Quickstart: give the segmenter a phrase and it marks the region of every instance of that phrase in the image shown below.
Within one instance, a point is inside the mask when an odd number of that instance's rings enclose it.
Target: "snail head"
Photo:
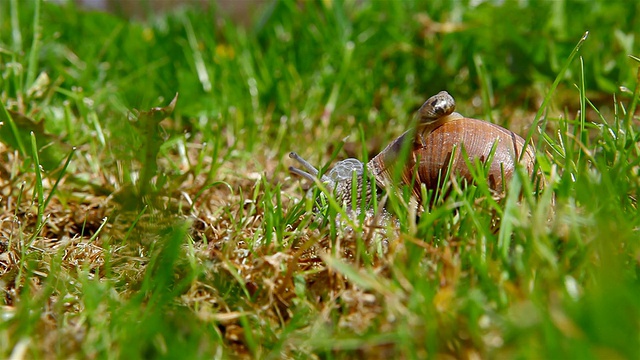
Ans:
[[[453,113],[455,109],[455,100],[447,91],[442,91],[437,94],[427,99],[418,111],[419,123],[421,125],[427,125],[432,123]]]
[[[364,164],[359,160],[354,158],[350,158],[340,161],[326,174],[319,176],[319,171],[311,164],[294,152],[290,152],[289,157],[297,161],[306,171],[292,166],[288,167],[290,172],[305,178],[312,182],[320,181],[328,190],[336,195],[336,199],[340,202],[346,202],[347,207],[351,209],[352,203],[359,204],[360,190],[363,182],[362,179],[364,175]],[[351,199],[354,172],[357,180],[358,199]]]
[[[326,186],[328,190],[333,191],[338,187],[340,183],[351,182],[353,178],[353,174],[355,171],[357,177],[362,177],[364,170],[364,165],[360,160],[353,158],[346,159],[339,162],[326,174],[324,174],[319,177],[319,171],[311,164],[294,152],[290,152],[289,157],[295,160],[303,166],[307,171],[292,166],[288,167],[290,172],[303,177],[313,182],[318,180]]]

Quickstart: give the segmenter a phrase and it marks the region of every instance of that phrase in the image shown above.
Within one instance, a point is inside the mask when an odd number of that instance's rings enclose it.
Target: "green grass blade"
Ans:
[[[525,144],[523,148],[527,148],[531,141],[534,133],[538,126],[543,114],[551,100],[555,91],[575,57],[584,43],[587,39],[589,32],[587,31],[581,38],[576,45],[550,87],[541,105],[536,114],[533,122],[528,132],[525,140]],[[540,130],[543,134],[545,131],[544,123]],[[538,143],[536,151],[540,151],[540,141]],[[520,160],[523,159],[525,152],[523,151],[520,156]]]
[[[71,159],[74,154],[77,148],[73,147],[66,160],[54,185],[51,189],[44,203],[44,208],[46,209],[56,190],[60,182],[66,173],[66,171],[70,163]]]
[[[636,84],[631,101],[627,115],[626,120],[627,127],[627,131],[630,131],[633,123],[633,117],[635,116],[635,112],[637,105],[640,100],[640,66],[638,66],[636,73]]]
[[[40,166],[37,143],[36,142],[35,134],[31,131],[31,145],[32,157],[34,164],[35,181],[34,188],[34,197],[38,204],[36,228],[39,228],[42,223],[44,219],[44,194],[43,185],[42,170]]]
[[[42,0],[35,0],[35,5],[33,23],[33,38],[28,60],[26,81],[25,88],[29,89],[35,82],[38,65],[38,57],[40,49],[41,34],[42,30],[40,15],[41,9]]]
[[[108,217],[105,217],[102,221],[102,222],[98,228],[90,238],[88,241],[90,243],[94,241],[100,234],[102,230],[107,223],[108,221]]]
[[[193,56],[193,60],[200,83],[204,91],[207,93],[211,92],[212,86],[202,52],[198,43],[195,32],[191,23],[189,19],[185,17],[184,21],[184,25],[186,32],[189,45]]]
[[[20,29],[19,10],[18,0],[11,0],[11,25],[13,46],[12,48],[14,53],[18,53],[22,51],[23,47],[22,40],[22,34]]]
[[[5,123],[9,125],[12,134],[18,146],[18,150],[24,155],[28,154],[24,145],[21,139],[22,138],[18,128],[12,117],[5,107],[3,102],[0,100],[0,123]],[[8,140],[0,139],[3,142]]]

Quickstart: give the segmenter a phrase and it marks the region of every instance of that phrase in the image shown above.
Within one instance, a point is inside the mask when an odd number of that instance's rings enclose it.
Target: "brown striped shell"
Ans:
[[[403,164],[401,175],[403,184],[413,185],[415,195],[419,197],[421,184],[428,189],[434,190],[444,184],[446,174],[463,178],[470,182],[474,180],[464,158],[464,152],[468,155],[469,163],[474,164],[476,159],[484,164],[491,155],[494,143],[496,147],[493,156],[493,160],[488,169],[488,184],[491,189],[500,192],[513,175],[516,163],[520,157],[526,141],[514,132],[485,121],[464,117],[454,112],[444,121],[440,121],[424,135],[414,137],[411,131],[405,132],[368,163],[368,169],[375,177],[378,184],[384,187],[392,178],[392,172],[396,164]],[[534,170],[535,152],[529,145],[521,161],[530,175]],[[407,141],[411,142],[408,158],[403,162],[398,158],[403,144]]]

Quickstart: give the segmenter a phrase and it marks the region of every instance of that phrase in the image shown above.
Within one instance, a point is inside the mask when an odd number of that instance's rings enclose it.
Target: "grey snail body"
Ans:
[[[397,138],[366,164],[367,172],[373,176],[377,187],[384,189],[390,186],[403,185],[411,186],[415,197],[421,202],[422,186],[429,190],[435,190],[449,180],[444,178],[447,174],[473,182],[473,175],[465,160],[465,153],[471,165],[477,160],[484,164],[493,154],[492,161],[487,170],[487,181],[490,188],[497,193],[502,193],[507,184],[514,174],[516,163],[520,162],[529,174],[534,174],[535,150],[529,145],[525,150],[525,140],[513,132],[497,125],[484,121],[465,117],[455,112],[455,101],[447,92],[443,91],[428,99],[418,111],[419,120],[416,129],[409,130]],[[365,199],[369,201],[374,189],[364,177],[364,164],[358,160],[350,158],[337,163],[331,171],[319,179],[331,191],[336,195],[336,199],[350,208],[358,204],[363,194],[362,189],[365,185]],[[301,163],[309,172],[290,167],[291,172],[305,177],[313,181],[318,175],[318,171],[311,165],[292,151],[290,157]],[[352,186],[353,172],[355,171],[357,184],[355,191]],[[393,181],[393,173],[399,173],[398,181]],[[402,154],[407,154],[406,158],[400,159]],[[355,192],[357,199],[352,199]]]

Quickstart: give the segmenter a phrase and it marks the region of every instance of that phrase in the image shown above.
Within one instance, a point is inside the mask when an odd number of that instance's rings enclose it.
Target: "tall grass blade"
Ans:
[[[40,48],[40,43],[42,35],[42,29],[40,16],[42,0],[34,0],[35,6],[34,12],[33,27],[33,36],[31,48],[29,55],[25,88],[29,89],[35,82],[38,65],[38,59]]]
[[[192,25],[189,19],[185,17],[184,21],[184,25],[186,32],[188,41],[193,57],[194,63],[199,80],[203,90],[207,93],[211,92],[212,86],[202,53],[200,49],[196,35]]]
[[[638,66],[636,73],[636,83],[635,88],[633,93],[633,97],[630,104],[626,119],[627,131],[630,131],[633,123],[633,119],[635,115],[635,112],[637,105],[640,100],[640,66]]]
[[[532,140],[534,131],[537,129],[542,117],[542,115],[546,109],[557,87],[563,78],[570,65],[584,43],[587,39],[589,32],[587,31],[581,38],[576,45],[550,87],[549,90],[535,116],[534,120],[526,137],[524,146],[525,150]],[[543,123],[541,128],[539,129],[541,133],[545,133],[545,123]],[[520,160],[522,160],[526,152],[523,151],[520,156]],[[536,150],[539,151],[541,143],[539,141]]]
[[[13,136],[16,142],[18,150],[24,155],[27,156],[27,152],[25,147],[22,141],[22,137],[18,128],[10,113],[7,110],[3,102],[0,100],[0,126],[4,126],[3,123],[8,125]],[[7,139],[0,139],[0,141],[9,143],[9,140]]]
[[[51,189],[49,194],[46,199],[44,203],[44,208],[46,209],[56,190],[60,182],[66,173],[66,171],[74,154],[76,150],[76,147],[73,147],[66,160],[54,185]]]
[[[40,162],[38,153],[38,149],[36,141],[35,134],[31,131],[31,143],[32,157],[34,164],[35,181],[34,188],[34,198],[37,200],[38,206],[36,228],[39,228],[42,223],[44,219],[44,194],[43,185],[42,170],[40,166]]]
[[[18,0],[11,0],[11,29],[13,45],[12,49],[14,53],[19,53],[23,50],[22,38],[22,34],[20,29],[19,10],[19,4]]]

